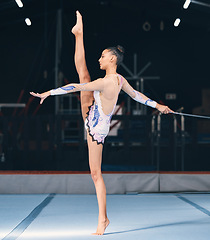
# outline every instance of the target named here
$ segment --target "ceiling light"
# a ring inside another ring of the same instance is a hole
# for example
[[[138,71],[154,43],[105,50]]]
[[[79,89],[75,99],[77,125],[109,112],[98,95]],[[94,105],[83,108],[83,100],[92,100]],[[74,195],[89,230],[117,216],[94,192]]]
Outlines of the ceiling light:
[[[28,18],[26,18],[25,21],[27,25],[27,26],[31,26],[31,20]]]
[[[189,7],[191,0],[186,0],[183,6],[184,9],[187,9]]]
[[[16,4],[17,2],[18,7],[22,8],[23,6],[23,4],[21,0],[15,0]]]
[[[181,19],[177,18],[174,23],[174,26],[177,27],[179,26],[180,20]]]

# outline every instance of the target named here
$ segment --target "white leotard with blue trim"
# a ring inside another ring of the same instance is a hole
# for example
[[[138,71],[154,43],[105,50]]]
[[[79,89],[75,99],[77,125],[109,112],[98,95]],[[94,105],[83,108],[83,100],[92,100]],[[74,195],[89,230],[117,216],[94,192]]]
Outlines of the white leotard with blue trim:
[[[98,144],[103,144],[106,136],[108,135],[110,127],[111,118],[112,116],[116,105],[114,106],[112,111],[111,113],[107,115],[103,112],[102,107],[100,96],[100,91],[94,91],[94,100],[93,104],[89,107],[88,115],[85,121],[85,127],[88,131],[93,140],[93,141],[97,141]],[[121,86],[119,87],[122,87],[122,83],[123,79],[121,75],[117,74],[116,74],[121,80]]]

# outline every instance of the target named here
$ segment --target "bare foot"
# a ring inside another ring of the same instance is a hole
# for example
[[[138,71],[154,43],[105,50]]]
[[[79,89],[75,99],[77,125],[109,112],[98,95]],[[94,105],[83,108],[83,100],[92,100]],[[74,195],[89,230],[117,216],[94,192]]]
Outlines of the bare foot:
[[[76,15],[77,19],[75,26],[73,27],[71,31],[72,31],[72,32],[75,36],[82,33],[83,31],[83,26],[82,17],[79,11],[76,11]]]
[[[104,221],[100,221],[98,224],[98,226],[96,232],[97,233],[92,233],[92,235],[103,235],[105,231],[105,230],[108,226],[110,222],[108,218]]]

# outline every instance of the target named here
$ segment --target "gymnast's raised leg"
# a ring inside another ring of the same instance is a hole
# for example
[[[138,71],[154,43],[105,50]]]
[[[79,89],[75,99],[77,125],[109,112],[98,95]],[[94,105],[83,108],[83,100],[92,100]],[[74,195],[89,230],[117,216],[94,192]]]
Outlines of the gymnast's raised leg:
[[[91,81],[91,79],[86,65],[85,54],[83,38],[83,25],[82,18],[81,14],[77,11],[76,13],[77,17],[76,25],[72,28],[72,32],[75,36],[76,41],[75,44],[75,57],[74,55],[76,69],[79,76],[80,83],[87,83]],[[87,116],[88,108],[93,102],[93,92],[83,91],[80,92],[81,102],[81,107],[83,119],[84,121]]]
[[[95,141],[94,142],[88,132],[87,134],[87,138],[89,154],[89,162],[91,174],[95,186],[98,202],[99,211],[98,222],[98,226],[95,235],[103,235],[106,228],[109,224],[109,221],[107,217],[106,208],[106,189],[102,175],[101,170],[102,155],[103,145],[101,144],[98,145]],[[75,52],[75,63],[78,74],[79,75],[80,83],[87,83],[91,81],[89,73],[86,65],[83,38],[83,25],[82,18],[81,14],[77,11],[77,20],[76,25],[72,28],[72,32],[75,36],[76,41]],[[93,102],[93,92],[87,92],[83,91],[81,94],[81,104],[82,114],[84,121],[87,116],[88,108]]]

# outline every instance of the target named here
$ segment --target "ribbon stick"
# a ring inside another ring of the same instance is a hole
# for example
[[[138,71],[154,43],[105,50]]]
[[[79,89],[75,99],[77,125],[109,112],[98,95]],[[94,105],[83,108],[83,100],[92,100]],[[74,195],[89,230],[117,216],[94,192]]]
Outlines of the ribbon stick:
[[[201,118],[206,119],[210,119],[210,116],[208,116],[196,115],[183,113],[175,112],[169,112],[172,114],[184,116],[193,117]]]

